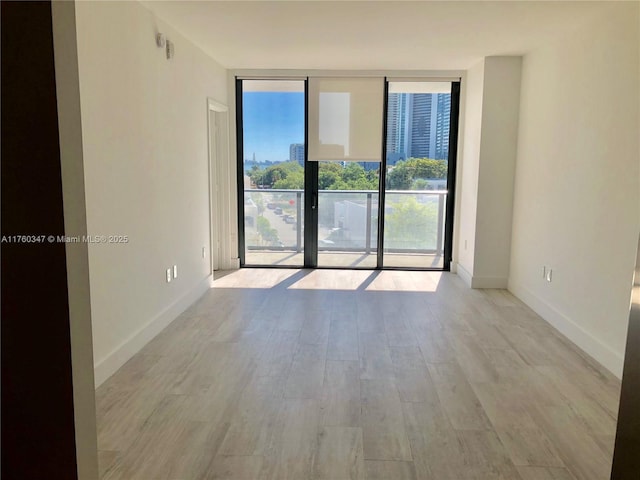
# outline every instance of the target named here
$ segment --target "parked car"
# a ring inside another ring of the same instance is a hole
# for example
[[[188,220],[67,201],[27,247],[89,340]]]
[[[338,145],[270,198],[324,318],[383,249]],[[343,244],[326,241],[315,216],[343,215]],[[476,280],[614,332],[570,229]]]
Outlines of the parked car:
[[[274,213],[278,215],[281,215],[283,212],[282,208],[278,207],[277,206],[274,210]]]
[[[274,203],[270,202],[268,203],[267,204],[267,208],[272,210],[276,208],[276,205]]]

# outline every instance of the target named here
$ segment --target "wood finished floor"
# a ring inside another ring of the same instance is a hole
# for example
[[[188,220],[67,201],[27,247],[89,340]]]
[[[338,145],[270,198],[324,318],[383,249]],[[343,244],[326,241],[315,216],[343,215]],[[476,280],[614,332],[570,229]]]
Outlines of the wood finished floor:
[[[97,390],[99,464],[102,479],[144,480],[231,479],[254,480],[357,479],[512,480],[604,480],[609,478],[620,387],[619,381],[587,357],[508,292],[501,290],[469,290],[455,274],[430,272],[241,269],[215,281],[215,287],[145,347]]]

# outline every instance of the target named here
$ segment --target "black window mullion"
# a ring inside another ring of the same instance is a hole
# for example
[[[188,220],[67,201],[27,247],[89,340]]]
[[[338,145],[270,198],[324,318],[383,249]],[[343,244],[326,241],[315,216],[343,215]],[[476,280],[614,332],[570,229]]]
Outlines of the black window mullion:
[[[444,254],[443,270],[449,271],[452,258],[453,235],[454,219],[455,193],[456,166],[457,158],[457,149],[459,122],[460,82],[452,82],[451,97],[451,104],[448,161],[447,186],[448,193],[447,194],[445,225]]]
[[[386,187],[386,163],[387,141],[388,92],[389,84],[388,80],[385,76],[384,81],[383,115],[382,152],[381,161],[379,171],[379,188],[378,211],[378,225],[377,248],[377,269],[382,269],[384,265],[384,219]]]
[[[245,265],[245,229],[244,218],[245,214],[244,209],[244,159],[243,136],[243,88],[242,79],[236,78],[236,95],[235,99],[236,117],[236,140],[237,162],[237,204],[238,238],[238,252],[241,267]]]
[[[317,162],[308,160],[308,143],[309,89],[309,78],[305,79],[305,126],[304,143],[305,147],[304,198],[304,268],[313,268],[317,267],[318,261],[317,257],[318,251],[318,173],[319,166]]]

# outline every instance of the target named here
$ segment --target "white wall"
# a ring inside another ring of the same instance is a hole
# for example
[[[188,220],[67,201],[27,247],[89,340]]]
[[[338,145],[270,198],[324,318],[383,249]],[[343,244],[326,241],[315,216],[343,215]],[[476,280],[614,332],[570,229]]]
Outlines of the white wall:
[[[73,237],[87,235],[86,199],[84,177],[81,114],[75,14],[75,2],[51,2],[52,16],[60,149],[64,214],[64,230],[66,235]],[[93,360],[88,247],[86,243],[65,243],[68,294],[73,394],[73,408],[75,433],[77,480],[93,480],[99,477],[97,450],[97,436]]]
[[[76,6],[88,230],[89,235],[128,235],[127,244],[93,244],[89,246],[89,258],[96,384],[100,384],[193,301],[207,289],[210,276],[210,239],[208,169],[207,96],[223,104],[227,103],[226,70],[157,18],[138,2],[78,2]],[[155,35],[160,30],[175,44],[175,57],[168,61],[163,50],[155,45]],[[167,284],[164,271],[176,263],[178,267],[178,278]],[[202,259],[201,248],[207,248],[207,259]]]
[[[457,189],[460,193],[459,198],[459,204],[455,206],[458,219],[458,245],[457,272],[470,285],[474,270],[476,224],[481,131],[484,82],[484,59],[467,71],[463,87],[464,98],[461,104],[465,107],[459,118],[464,119],[464,124],[460,126],[460,134],[459,142],[462,146],[462,153],[458,161],[458,168],[460,172]]]
[[[557,42],[525,55],[523,63],[518,153],[515,186],[513,233],[509,288],[584,350],[617,375],[621,373],[629,311],[630,291],[638,234],[639,202],[639,66],[638,3],[615,2],[609,8],[608,14]],[[554,270],[551,284],[542,279],[543,264]]]
[[[480,166],[478,174],[478,190],[473,285],[482,288],[506,288],[509,274],[512,220],[513,190],[517,149],[522,57],[485,57],[480,150]]]
[[[458,237],[458,272],[468,284],[476,288],[506,288],[508,279],[511,235],[513,192],[513,182],[516,157],[521,75],[521,57],[508,56],[504,57],[487,57],[468,71],[466,78],[464,124],[461,138],[463,150],[460,166],[462,170]]]

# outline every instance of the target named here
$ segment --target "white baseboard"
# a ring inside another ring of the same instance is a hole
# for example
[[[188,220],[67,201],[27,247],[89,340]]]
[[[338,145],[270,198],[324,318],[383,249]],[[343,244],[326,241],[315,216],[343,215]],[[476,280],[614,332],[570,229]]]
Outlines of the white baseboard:
[[[577,324],[567,316],[520,284],[510,280],[508,284],[509,291],[521,300],[556,329],[618,378],[622,377],[624,358],[621,354],[615,351]]]
[[[473,276],[471,282],[471,287],[477,289],[506,289],[508,285],[508,280],[504,277],[485,277]]]
[[[112,375],[134,355],[138,352],[151,340],[191,305],[196,301],[212,286],[213,276],[210,275],[199,282],[183,296],[170,305],[163,311],[132,335],[104,358],[96,362],[94,366],[95,388],[99,386]]]
[[[482,277],[474,276],[470,273],[461,264],[457,264],[456,272],[461,278],[470,288],[479,289],[506,289],[508,283],[507,278],[499,277]]]
[[[464,281],[467,286],[471,288],[472,286],[472,276],[463,266],[458,263],[457,266],[456,270],[456,274]]]

